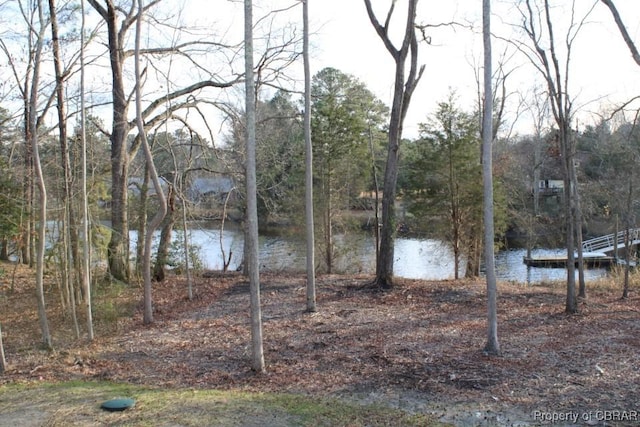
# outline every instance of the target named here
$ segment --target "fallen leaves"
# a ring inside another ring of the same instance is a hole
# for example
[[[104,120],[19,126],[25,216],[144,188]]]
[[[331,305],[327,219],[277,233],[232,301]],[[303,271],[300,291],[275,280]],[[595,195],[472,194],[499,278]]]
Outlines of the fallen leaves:
[[[373,292],[365,286],[372,278],[361,276],[329,276],[317,278],[318,313],[305,313],[304,276],[263,274],[262,281],[266,375],[250,371],[249,290],[242,276],[215,274],[196,282],[197,299],[186,300],[186,283],[179,276],[154,287],[155,324],[142,326],[138,290],[132,288],[124,295],[138,309],[131,318],[119,318],[117,330],[104,328],[92,344],[73,339],[67,332],[70,323],[55,310],[56,297],[50,298],[50,310],[58,315],[52,323],[59,352],[49,355],[35,350],[38,334],[34,303],[27,292],[17,291],[3,305],[3,330],[8,330],[5,345],[10,369],[1,382],[47,379],[94,378],[165,386],[344,395],[363,392],[412,392],[421,403],[433,405],[451,402],[480,402],[488,408],[516,407],[527,414],[534,410],[633,410],[640,399],[639,378],[640,355],[638,299],[618,300],[614,291],[599,290],[593,294],[578,317],[563,314],[563,286],[557,288],[501,284],[499,299],[499,331],[503,356],[489,358],[482,353],[486,333],[484,283],[469,281],[428,282],[402,279],[392,292]],[[10,311],[15,306],[22,314]]]

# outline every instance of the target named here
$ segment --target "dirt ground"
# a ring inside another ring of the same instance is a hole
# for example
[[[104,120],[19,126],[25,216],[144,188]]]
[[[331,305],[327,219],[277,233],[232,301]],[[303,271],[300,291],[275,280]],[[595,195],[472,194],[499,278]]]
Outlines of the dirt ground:
[[[100,288],[103,297],[96,298],[96,339],[90,343],[84,338],[75,341],[71,319],[61,316],[55,284],[49,288],[50,321],[56,348],[55,352],[38,351],[39,333],[30,271],[18,272],[14,291],[10,290],[11,273],[7,269],[1,281],[0,316],[9,370],[0,377],[0,383],[81,379],[96,379],[159,386],[287,392],[339,397],[360,402],[380,402],[409,411],[429,413],[454,425],[640,425],[640,300],[634,287],[630,299],[620,300],[621,291],[600,284],[588,286],[588,300],[581,302],[578,315],[565,315],[563,284],[523,285],[503,282],[499,286],[499,332],[502,355],[490,357],[481,352],[486,340],[485,284],[481,281],[431,281],[399,280],[394,290],[376,293],[367,287],[371,276],[319,276],[317,282],[318,312],[305,312],[305,279],[302,275],[261,274],[266,374],[256,374],[250,370],[249,285],[240,274],[211,274],[195,281],[195,299],[189,302],[184,277],[174,277],[154,287],[154,324],[142,325],[142,288]]]

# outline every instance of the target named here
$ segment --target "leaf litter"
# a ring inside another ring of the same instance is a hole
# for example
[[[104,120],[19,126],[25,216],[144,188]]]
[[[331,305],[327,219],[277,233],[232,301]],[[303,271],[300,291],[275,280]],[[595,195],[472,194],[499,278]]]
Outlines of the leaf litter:
[[[131,307],[131,313],[110,317],[96,309],[96,340],[75,339],[69,316],[63,315],[54,287],[49,287],[48,310],[56,351],[38,351],[39,334],[32,279],[26,269],[12,293],[5,283],[2,287],[2,327],[9,369],[0,379],[0,383],[96,379],[152,386],[292,393],[337,397],[363,403],[381,403],[411,412],[430,413],[453,425],[538,425],[551,423],[552,414],[578,414],[583,425],[638,425],[638,419],[604,419],[604,414],[634,415],[640,402],[640,325],[638,297],[620,300],[620,290],[601,286],[589,290],[589,299],[581,302],[579,315],[564,315],[564,287],[560,284],[527,285],[499,283],[499,332],[502,355],[485,356],[486,316],[485,285],[481,280],[429,281],[399,279],[395,289],[381,293],[370,289],[370,276],[321,276],[317,278],[318,312],[307,313],[304,275],[261,273],[261,291],[266,374],[251,372],[249,289],[246,279],[237,273],[209,274],[196,280],[196,297],[189,302],[184,277],[172,276],[165,282],[154,285],[154,324],[142,325],[142,289],[134,285],[109,296],[118,307]]]

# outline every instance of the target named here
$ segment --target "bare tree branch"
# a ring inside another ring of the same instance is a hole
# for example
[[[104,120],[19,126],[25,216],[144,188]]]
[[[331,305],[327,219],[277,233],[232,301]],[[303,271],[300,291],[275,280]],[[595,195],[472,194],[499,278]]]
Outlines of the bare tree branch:
[[[635,62],[640,66],[640,53],[637,48],[633,40],[630,36],[625,26],[615,5],[612,0],[601,0],[609,9],[623,38],[629,49]]]
[[[242,80],[238,77],[236,80],[225,82],[218,82],[209,80],[205,81],[197,82],[191,85],[173,92],[165,95],[155,100],[149,105],[146,107],[143,113],[143,117],[147,118],[151,113],[154,110],[164,103],[169,101],[194,92],[205,87],[226,88],[230,87]]]

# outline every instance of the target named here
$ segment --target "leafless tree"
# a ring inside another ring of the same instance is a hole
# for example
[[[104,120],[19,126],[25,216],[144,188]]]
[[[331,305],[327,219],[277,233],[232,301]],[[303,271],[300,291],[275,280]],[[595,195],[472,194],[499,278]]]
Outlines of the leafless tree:
[[[565,59],[562,64],[559,58],[560,53],[554,30],[554,23],[549,0],[543,0],[540,6],[536,0],[525,0],[521,12],[522,24],[521,28],[525,33],[530,44],[516,44],[519,50],[525,54],[530,62],[544,79],[549,95],[552,113],[558,128],[557,136],[562,158],[564,189],[564,206],[566,233],[565,242],[567,249],[567,287],[565,311],[569,313],[578,312],[575,278],[575,252],[578,248],[580,276],[583,277],[582,247],[576,248],[576,241],[581,242],[582,221],[575,163],[575,138],[571,129],[571,121],[574,113],[572,100],[569,94],[569,67],[573,44],[587,17],[595,5],[592,6],[581,20],[576,22],[575,0],[571,5],[570,22],[564,39]]]
[[[303,49],[304,71],[305,88],[304,89],[304,127],[305,149],[305,202],[306,236],[306,261],[307,289],[306,295],[307,309],[310,313],[317,311],[316,302],[315,277],[315,236],[314,223],[313,190],[313,148],[311,134],[311,78],[309,54],[309,33],[308,6],[309,0],[302,0],[303,8]]]
[[[634,61],[640,67],[640,54],[634,41],[630,35],[625,25],[615,4],[612,0],[601,0],[609,9],[617,26],[620,33],[630,52]],[[629,230],[631,226],[630,215],[631,217],[632,195],[634,191],[633,183],[632,179],[629,179],[629,183],[627,205],[627,212],[625,216],[625,224],[626,228],[625,239],[625,255],[627,261],[625,265],[624,275],[623,298],[627,298],[629,293],[629,271],[630,265],[629,258],[630,254],[629,239]]]
[[[111,219],[112,233],[108,248],[108,258],[109,272],[117,280],[128,281],[130,273],[129,262],[128,216],[127,212],[128,200],[127,190],[130,160],[139,146],[135,144],[129,148],[127,138],[131,130],[136,126],[135,121],[128,118],[130,96],[126,94],[125,61],[133,56],[133,51],[127,48],[126,42],[128,33],[137,18],[136,1],[131,1],[128,6],[109,0],[87,0],[107,25],[108,44],[112,84],[112,128],[109,134],[111,145],[112,202],[111,207]],[[235,76],[224,82],[213,75],[211,78],[187,85],[170,93],[166,93],[151,101],[141,113],[146,130],[165,119],[177,110],[195,106],[196,102],[188,96],[206,87],[228,88],[239,80]],[[186,50],[192,46],[206,46],[221,47],[220,44],[197,40],[167,47],[141,49],[139,54],[160,56],[172,54],[180,54],[190,59],[190,63],[197,68],[201,68]],[[160,4],[162,0],[153,0],[143,6],[143,13],[147,13],[154,7]],[[172,105],[168,110],[162,108],[168,101],[184,99]]]
[[[409,0],[402,44],[398,48],[394,45],[389,34],[391,19],[395,10],[396,1],[391,2],[383,25],[377,18],[371,4],[371,0],[364,0],[369,18],[374,28],[395,62],[395,75],[394,90],[389,127],[389,136],[387,150],[387,157],[383,187],[382,210],[382,224],[379,255],[376,262],[376,275],[375,284],[382,289],[392,288],[393,284],[393,274],[395,239],[397,226],[396,221],[395,204],[400,153],[400,145],[404,121],[410,104],[411,98],[424,70],[424,66],[418,67],[418,43],[416,23],[416,15],[418,0]],[[409,70],[405,79],[407,60],[409,61]]]
[[[87,149],[86,126],[85,93],[85,35],[84,35],[86,24],[84,0],[81,0],[81,30],[80,65],[80,112],[81,122],[80,126],[82,154],[82,170],[81,175],[82,197],[82,249],[83,253],[82,274],[82,286],[85,297],[84,302],[86,317],[88,338],[91,342],[94,338],[91,292],[90,243],[89,224],[89,209],[87,181]]]
[[[245,250],[250,286],[251,335],[252,339],[252,369],[257,372],[265,372],[265,365],[263,347],[259,265],[257,202],[256,173],[256,100],[254,74],[253,45],[253,9],[252,0],[244,0],[244,32],[245,54],[245,93],[246,129],[245,133],[246,143],[246,154],[245,171],[247,204],[246,209],[246,217]]]
[[[166,200],[155,165],[152,153],[147,140],[145,125],[143,119],[142,96],[142,92],[141,88],[142,84],[142,72],[140,66],[140,43],[142,23],[144,15],[144,7],[143,0],[138,0],[136,23],[134,56],[135,78],[135,92],[136,122],[137,128],[144,152],[147,166],[158,200],[159,209],[151,221],[148,227],[144,242],[143,268],[144,290],[144,307],[143,324],[153,323],[152,291],[151,282],[151,255],[153,234],[160,224],[165,216],[167,211],[167,205]]]
[[[38,0],[35,5],[37,16],[37,26],[31,30],[38,33],[35,36],[35,47],[33,69],[31,80],[28,115],[29,131],[27,136],[33,155],[33,165],[40,198],[37,233],[36,262],[36,289],[38,304],[38,312],[43,344],[48,350],[53,347],[46,311],[44,289],[43,285],[46,241],[47,207],[47,190],[43,173],[39,151],[38,122],[38,101],[43,48],[45,43],[45,32],[48,24],[44,14],[42,0]]]
[[[492,147],[494,138],[493,125],[493,98],[491,32],[490,18],[491,14],[491,0],[483,0],[483,35],[484,57],[484,88],[482,126],[482,145],[483,149],[482,162],[483,179],[484,245],[488,310],[487,317],[488,329],[487,340],[484,351],[495,356],[501,352],[498,338],[497,301],[497,284],[495,266],[494,241],[495,239],[493,201],[493,182]]]
[[[63,254],[61,258],[61,264],[63,271],[62,277],[63,287],[66,291],[68,302],[77,338],[80,335],[76,312],[75,289],[76,282],[73,277],[79,277],[80,267],[80,262],[78,246],[77,221],[74,206],[72,202],[72,174],[68,143],[65,89],[66,85],[66,76],[63,71],[58,23],[58,17],[55,0],[49,0],[49,18],[51,27],[53,58],[56,84],[56,98],[58,118],[58,133],[63,173],[62,207],[64,207],[62,235],[63,239]]]

